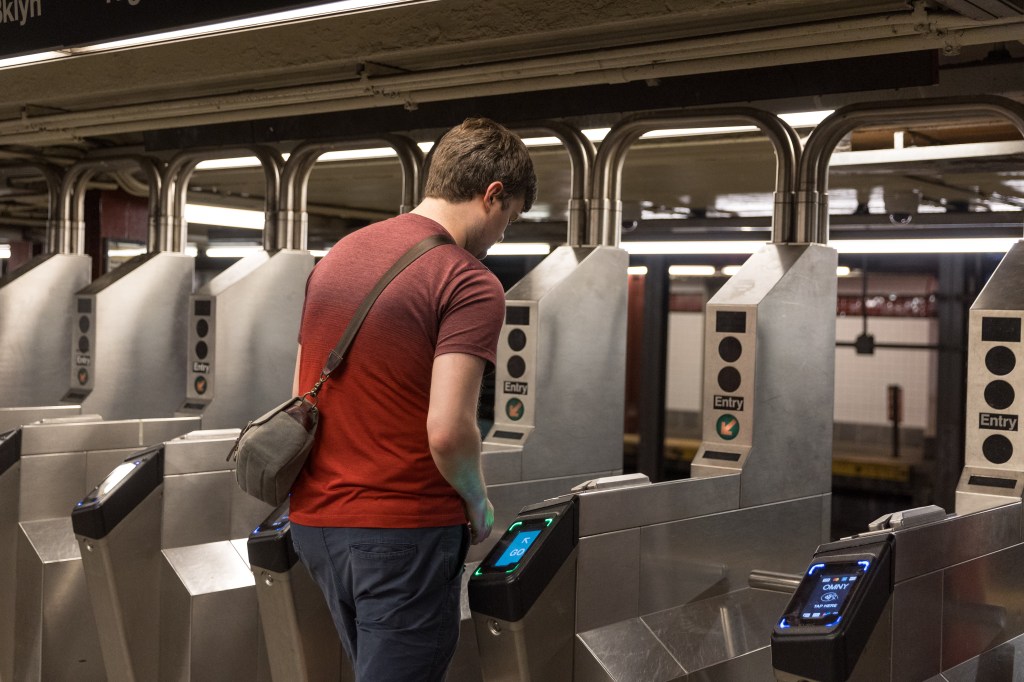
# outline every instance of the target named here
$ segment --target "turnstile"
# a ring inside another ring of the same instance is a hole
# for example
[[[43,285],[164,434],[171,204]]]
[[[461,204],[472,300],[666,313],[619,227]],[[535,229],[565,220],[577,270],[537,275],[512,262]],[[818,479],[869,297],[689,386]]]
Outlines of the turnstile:
[[[90,605],[95,616],[108,680],[148,680],[268,679],[268,665],[259,630],[254,579],[248,564],[245,539],[271,508],[237,489],[232,463],[226,459],[239,430],[195,431],[134,455],[79,503],[70,516],[82,555]]]
[[[185,398],[177,413],[181,415],[202,415],[205,429],[238,428],[282,402],[291,394],[299,324],[306,280],[313,266],[313,257],[306,251],[281,249],[273,253],[263,251],[240,260],[193,294],[189,302],[189,311]]]
[[[57,404],[67,391],[67,376],[71,361],[72,326],[75,321],[75,293],[87,285],[91,276],[91,258],[85,255],[69,254],[51,254],[38,257],[0,280],[0,361],[0,408]],[[4,410],[0,410],[0,419],[4,419]]]
[[[617,248],[561,246],[506,292],[506,316],[499,340],[495,373],[494,424],[484,439],[482,465],[498,528],[508,522],[523,505],[562,493],[588,479],[621,472],[625,383],[627,253]],[[469,561],[480,561],[494,541],[471,547]]]
[[[290,537],[287,502],[269,516],[253,531],[248,540],[248,557],[255,579],[260,615],[272,679],[317,682],[352,682],[354,674],[341,645],[338,635],[320,589],[296,556]]]
[[[1024,446],[1018,427],[1020,412],[1016,395],[1024,391],[1024,372],[1020,367],[1024,300],[1020,286],[1024,265],[1024,242],[1017,242],[1006,255],[971,308],[969,324],[966,460],[956,494],[956,514],[914,510],[878,520],[871,532],[819,549],[810,566],[821,563],[838,551],[847,552],[864,543],[887,541],[892,547],[892,577],[885,589],[882,609],[855,608],[834,626],[868,632],[862,647],[848,647],[830,631],[792,620],[793,608],[777,623],[773,637],[773,654],[779,680],[912,680],[1015,679],[1013,656],[1024,633],[1024,587],[1019,578],[1019,567],[1024,559],[1024,530],[1021,523],[1024,492],[1024,465],[1018,454]],[[987,676],[968,677],[976,672]]]
[[[108,419],[161,417],[174,414],[183,401],[185,382],[185,344],[187,339],[188,299],[193,287],[193,258],[177,252],[155,252],[138,256],[94,281],[76,294],[71,344],[73,361],[70,369],[69,388],[62,402],[82,405],[83,412],[99,414]]]
[[[72,533],[68,513],[77,500],[130,453],[147,444],[157,443],[199,426],[196,418],[181,418],[102,421],[96,414],[23,426],[4,438],[4,470],[0,477],[0,537],[3,543],[0,553],[0,656],[4,678],[21,680],[104,679],[95,630],[88,605],[78,549]]]

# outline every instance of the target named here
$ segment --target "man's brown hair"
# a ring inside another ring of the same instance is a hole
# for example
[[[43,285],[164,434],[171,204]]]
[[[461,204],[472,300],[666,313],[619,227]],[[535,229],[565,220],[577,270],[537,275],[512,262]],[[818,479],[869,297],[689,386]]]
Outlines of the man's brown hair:
[[[536,177],[528,151],[520,138],[502,125],[485,118],[468,118],[461,124],[450,129],[433,148],[428,158],[428,170],[424,193],[426,197],[436,198],[455,203],[465,202],[484,194],[489,184],[500,180],[504,187],[502,202],[505,207],[510,197],[524,197],[524,212],[529,210],[536,197]]]

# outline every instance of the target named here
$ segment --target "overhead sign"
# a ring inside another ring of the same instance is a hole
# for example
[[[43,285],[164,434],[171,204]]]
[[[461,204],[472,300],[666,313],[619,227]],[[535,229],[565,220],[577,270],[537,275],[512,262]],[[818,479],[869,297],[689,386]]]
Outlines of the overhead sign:
[[[325,3],[308,0],[249,0],[245,3],[222,3],[205,0],[0,0],[0,57],[4,57],[114,41],[122,39],[221,22]]]

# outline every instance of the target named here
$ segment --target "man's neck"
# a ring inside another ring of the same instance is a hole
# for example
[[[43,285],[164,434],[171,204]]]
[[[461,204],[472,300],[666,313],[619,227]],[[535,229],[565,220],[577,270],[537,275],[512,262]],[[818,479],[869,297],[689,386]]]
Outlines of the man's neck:
[[[430,219],[441,225],[451,236],[456,244],[465,248],[467,241],[467,233],[470,222],[470,216],[466,204],[454,204],[440,199],[427,197],[410,212]]]

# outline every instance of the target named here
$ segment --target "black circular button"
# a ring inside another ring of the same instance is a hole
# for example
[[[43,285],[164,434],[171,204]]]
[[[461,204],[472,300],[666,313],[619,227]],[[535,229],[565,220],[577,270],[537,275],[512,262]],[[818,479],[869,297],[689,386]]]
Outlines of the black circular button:
[[[718,375],[718,384],[723,391],[732,392],[738,389],[741,383],[741,376],[738,370],[734,367],[729,366],[722,369]]]
[[[988,384],[985,389],[984,394],[985,400],[992,408],[1002,410],[1007,408],[1014,402],[1015,394],[1014,390],[1008,382],[1001,380],[995,380]]]
[[[84,336],[81,336],[78,341],[78,348],[80,353],[85,353],[89,352],[90,345],[88,337]]]
[[[1009,439],[1001,435],[992,435],[985,439],[982,446],[984,456],[991,462],[995,464],[1002,464],[1008,461],[1013,453],[1013,447]]]
[[[509,347],[514,351],[520,351],[525,347],[527,340],[526,334],[520,329],[513,329],[508,335],[507,340]]]
[[[988,370],[994,374],[1001,376],[1006,375],[1014,369],[1016,362],[1015,356],[1012,350],[1004,346],[997,346],[990,349],[985,356],[985,363]]]
[[[208,321],[204,319],[200,319],[196,325],[196,329],[197,335],[201,338],[206,337],[209,332],[209,325]]]
[[[513,356],[508,360],[507,367],[508,373],[514,378],[519,378],[525,373],[526,367],[525,360],[519,356]]]
[[[81,316],[78,323],[80,330],[83,334],[88,332],[90,327],[90,319],[86,316]]]
[[[742,355],[742,344],[736,337],[728,336],[721,340],[718,351],[721,358],[727,362],[735,362]]]
[[[205,342],[200,341],[196,345],[195,351],[198,358],[201,359],[205,359],[208,354],[208,347]]]

